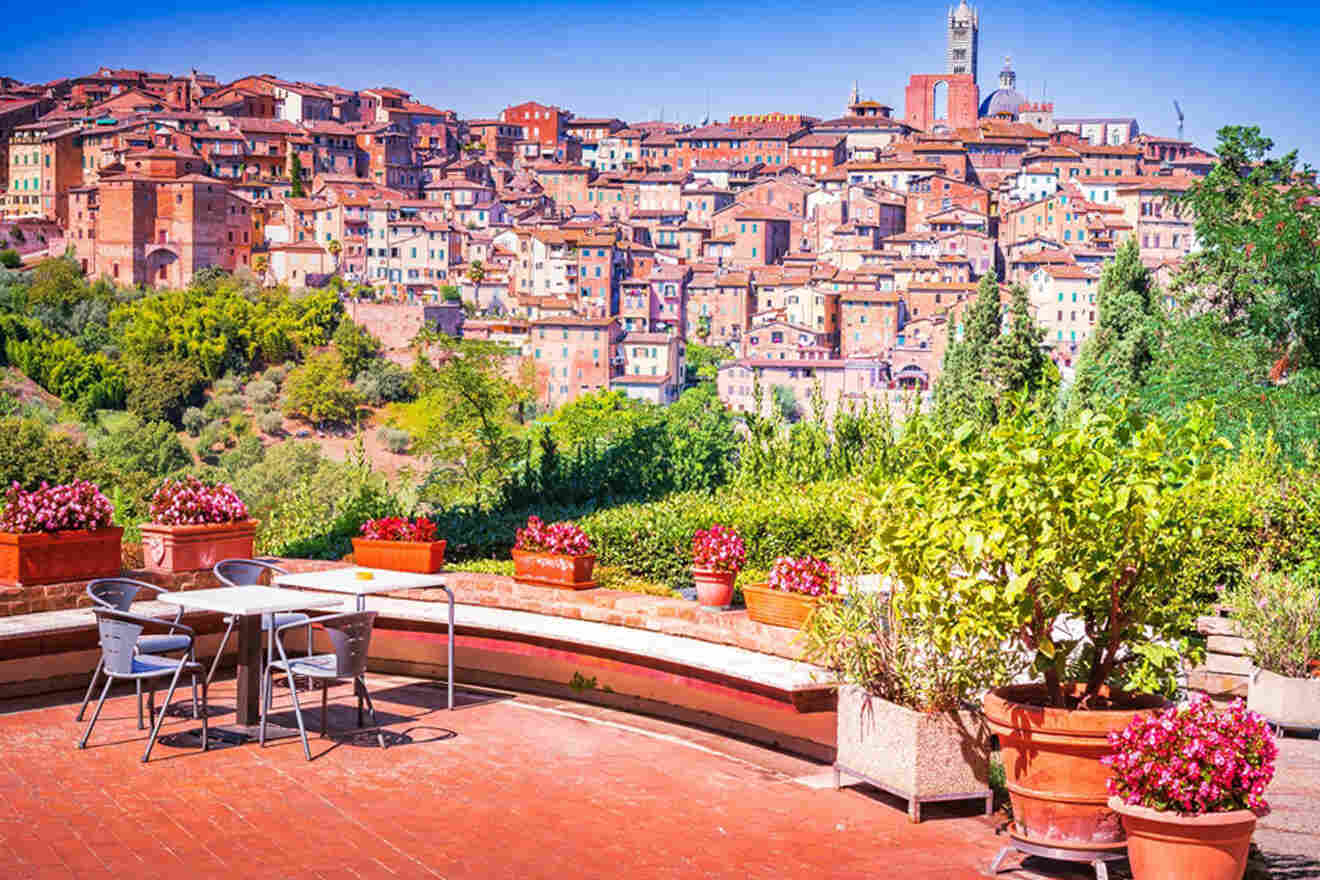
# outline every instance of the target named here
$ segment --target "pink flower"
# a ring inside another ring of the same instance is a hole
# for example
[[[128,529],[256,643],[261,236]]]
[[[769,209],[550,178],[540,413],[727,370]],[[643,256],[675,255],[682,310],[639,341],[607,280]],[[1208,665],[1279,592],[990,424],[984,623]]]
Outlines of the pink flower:
[[[733,529],[720,525],[716,525],[707,530],[699,530],[695,532],[692,545],[693,562],[695,566],[717,570],[735,572],[741,570],[745,562],[746,551],[743,540]]]

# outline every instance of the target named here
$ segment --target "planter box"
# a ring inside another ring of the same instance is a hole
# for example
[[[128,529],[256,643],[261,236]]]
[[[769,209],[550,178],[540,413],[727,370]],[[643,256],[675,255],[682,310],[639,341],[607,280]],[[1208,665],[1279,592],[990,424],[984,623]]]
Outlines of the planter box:
[[[430,542],[388,541],[353,538],[354,564],[364,567],[427,574],[438,572],[443,568],[446,540]]]
[[[117,576],[121,573],[121,544],[123,529],[117,526],[103,529],[22,534],[0,533],[0,584],[11,586],[65,582]]]
[[[909,800],[908,819],[919,823],[922,802],[982,799],[987,813],[993,812],[993,794],[989,784],[989,730],[983,718],[976,712],[921,713],[872,695],[861,688],[846,684],[838,689],[837,726],[836,788],[844,775],[860,779]]]
[[[691,571],[696,588],[698,601],[705,608],[719,610],[728,610],[732,601],[737,572],[702,568],[694,566]]]
[[[172,526],[155,523],[144,523],[141,527],[144,564],[147,570],[168,573],[211,569],[220,560],[235,558],[252,558],[257,520],[245,520],[226,523]]]
[[[800,629],[821,597],[772,589],[764,584],[743,586],[743,594],[750,619],[757,622]]]
[[[576,556],[516,550],[511,552],[515,565],[515,581],[523,585],[577,590],[594,589],[598,585],[591,579],[596,558],[594,554]]]
[[[1258,713],[1274,724],[1285,728],[1300,729],[1320,729],[1320,678],[1291,678],[1258,669],[1250,680],[1248,688],[1248,708]]]

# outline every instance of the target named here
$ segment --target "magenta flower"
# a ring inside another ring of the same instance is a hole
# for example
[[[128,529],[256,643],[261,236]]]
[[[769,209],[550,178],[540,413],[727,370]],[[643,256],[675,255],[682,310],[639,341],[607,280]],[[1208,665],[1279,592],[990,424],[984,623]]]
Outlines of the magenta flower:
[[[249,511],[230,485],[220,483],[210,485],[193,476],[178,479],[167,479],[155,493],[150,504],[151,522],[167,525],[188,525],[225,523],[246,520]]]
[[[732,528],[720,525],[715,525],[707,530],[699,530],[695,532],[692,545],[693,566],[728,572],[738,572],[745,563],[746,552],[743,540]]]
[[[588,555],[592,549],[590,539],[581,529],[572,523],[562,522],[547,525],[538,516],[530,516],[526,526],[516,531],[515,549],[532,552],[538,552],[568,555]]]
[[[768,579],[768,586],[773,589],[815,596],[838,593],[838,574],[825,560],[810,556],[803,557],[779,557],[775,561]]]
[[[0,531],[11,533],[29,533],[100,529],[111,526],[114,511],[113,506],[95,484],[81,480],[69,484],[53,486],[43,482],[40,489],[30,492],[25,491],[15,482],[6,493],[4,510],[0,514]]]

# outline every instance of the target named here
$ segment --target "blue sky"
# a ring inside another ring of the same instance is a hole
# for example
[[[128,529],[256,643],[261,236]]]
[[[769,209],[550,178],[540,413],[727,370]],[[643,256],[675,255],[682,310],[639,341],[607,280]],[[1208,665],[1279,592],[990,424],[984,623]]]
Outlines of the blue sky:
[[[122,5],[76,1],[60,6],[58,29],[31,3],[29,24],[11,10],[8,21],[22,38],[0,44],[0,73],[31,81],[90,72],[101,64],[180,72],[194,66],[223,80],[258,72],[360,88],[385,84],[402,87],[426,102],[470,116],[490,116],[508,104],[530,99],[559,104],[582,116],[611,115],[631,121],[658,118],[699,121],[709,103],[712,118],[777,110],[829,117],[841,114],[854,78],[865,95],[903,109],[903,88],[910,73],[939,73],[944,66],[946,4],[838,4],[821,8],[770,1],[757,4],[566,2],[492,4],[446,3],[233,0],[201,7],[143,0],[128,14]],[[1188,137],[1213,150],[1216,128],[1235,123],[1257,124],[1282,148],[1298,148],[1304,160],[1320,165],[1320,80],[1313,68],[1320,51],[1320,8],[1297,0],[1263,6],[1175,1],[1066,2],[980,3],[980,83],[983,94],[995,86],[1004,55],[1012,54],[1020,90],[1035,100],[1044,92],[1061,116],[1135,116],[1144,132],[1175,135],[1174,98],[1185,108]]]

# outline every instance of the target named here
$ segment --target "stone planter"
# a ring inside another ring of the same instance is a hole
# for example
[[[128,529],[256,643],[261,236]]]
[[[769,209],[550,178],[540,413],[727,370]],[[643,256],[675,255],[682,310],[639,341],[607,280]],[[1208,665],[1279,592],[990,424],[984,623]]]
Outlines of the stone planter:
[[[10,586],[55,583],[118,576],[121,572],[121,544],[123,529],[118,526],[94,530],[74,530],[49,533],[0,533],[0,584]]]
[[[772,589],[765,584],[749,585],[742,588],[748,614],[751,620],[766,624],[800,629],[821,597]]]
[[[1136,694],[1134,710],[1084,711],[1044,707],[1044,684],[1031,684],[995,688],[984,697],[983,706],[990,728],[999,738],[1017,833],[1028,842],[1062,850],[1109,851],[1123,849],[1125,837],[1119,816],[1109,807],[1106,783],[1111,773],[1099,760],[1110,751],[1107,736],[1124,728],[1135,716],[1154,713],[1165,706],[1163,697]],[[1085,689],[1079,684],[1065,686],[1074,695]]]
[[[705,608],[720,610],[727,610],[732,602],[736,572],[700,568],[693,566],[692,575],[696,586],[698,603]]]
[[[1258,668],[1250,679],[1248,689],[1248,708],[1258,713],[1274,724],[1284,728],[1303,729],[1320,729],[1320,678],[1291,678]]]
[[[252,558],[257,521],[252,519],[236,522],[190,525],[165,525],[157,523],[144,523],[141,527],[144,564],[149,571],[169,573],[211,569],[219,561],[232,558]]]
[[[1249,809],[1195,816],[1187,816],[1126,804],[1117,797],[1108,800],[1109,808],[1120,815],[1127,834],[1128,858],[1135,880],[1242,880],[1251,838],[1259,816]]]
[[[595,588],[597,584],[591,578],[596,558],[594,554],[576,556],[516,550],[511,552],[515,565],[515,581],[523,585],[578,590]]]
[[[446,541],[423,542],[415,541],[388,541],[352,538],[354,564],[364,567],[427,574],[438,572],[443,568]]]
[[[838,689],[835,779],[837,788],[842,776],[855,777],[909,800],[908,819],[919,823],[922,803],[932,801],[984,799],[987,814],[993,810],[993,794],[989,786],[989,728],[977,712],[923,713],[890,702],[849,684]]]

